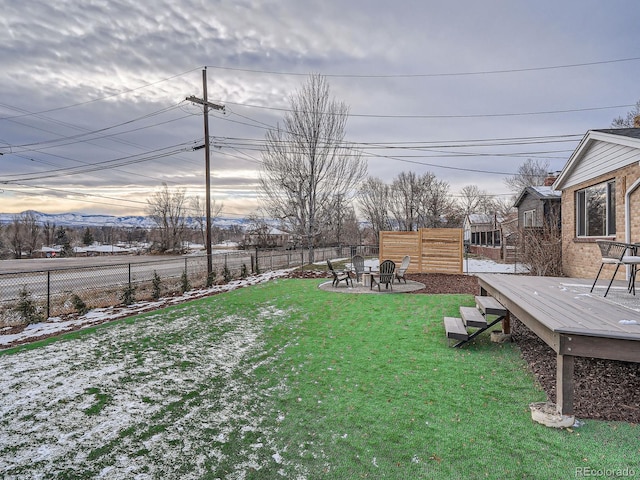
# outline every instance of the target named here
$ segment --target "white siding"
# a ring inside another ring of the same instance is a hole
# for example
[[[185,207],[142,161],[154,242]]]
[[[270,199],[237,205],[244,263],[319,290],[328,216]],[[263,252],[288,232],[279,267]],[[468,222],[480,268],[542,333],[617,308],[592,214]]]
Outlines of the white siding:
[[[565,189],[587,181],[631,164],[640,162],[640,149],[625,146],[602,141],[594,141],[589,147],[573,170],[563,183],[562,188]]]

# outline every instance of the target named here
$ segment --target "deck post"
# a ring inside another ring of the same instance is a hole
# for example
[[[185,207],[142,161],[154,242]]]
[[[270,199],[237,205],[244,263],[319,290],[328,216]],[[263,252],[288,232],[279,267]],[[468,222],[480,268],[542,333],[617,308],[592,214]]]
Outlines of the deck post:
[[[565,415],[573,415],[574,376],[574,356],[558,354],[557,357],[556,390],[556,405],[560,414]]]
[[[502,323],[502,333],[506,335],[511,334],[510,312],[507,309],[507,311],[503,318]]]

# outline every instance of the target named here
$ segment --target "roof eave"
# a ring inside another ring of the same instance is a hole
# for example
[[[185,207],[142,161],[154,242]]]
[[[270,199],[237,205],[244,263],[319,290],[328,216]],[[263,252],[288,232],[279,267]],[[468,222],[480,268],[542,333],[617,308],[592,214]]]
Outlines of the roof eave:
[[[602,141],[640,149],[640,139],[593,130],[589,130],[585,135],[576,149],[572,154],[555,181],[551,187],[555,190],[561,191],[566,180],[577,164],[584,153],[593,142],[598,141]]]

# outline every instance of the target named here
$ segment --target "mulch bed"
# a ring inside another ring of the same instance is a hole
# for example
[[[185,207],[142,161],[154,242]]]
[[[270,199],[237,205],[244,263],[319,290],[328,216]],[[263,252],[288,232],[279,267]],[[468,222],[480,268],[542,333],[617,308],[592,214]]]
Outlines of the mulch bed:
[[[574,413],[577,418],[640,423],[640,364],[608,360],[576,357],[574,367]],[[547,395],[549,401],[555,402],[556,361],[555,352],[512,315],[511,319],[512,337],[520,349],[523,357],[541,387]],[[424,284],[425,288],[409,294],[464,294],[477,295],[479,291],[476,277],[471,275],[417,274],[407,274],[407,278]],[[326,272],[305,272],[304,275],[294,274],[297,278],[310,278],[327,277]]]

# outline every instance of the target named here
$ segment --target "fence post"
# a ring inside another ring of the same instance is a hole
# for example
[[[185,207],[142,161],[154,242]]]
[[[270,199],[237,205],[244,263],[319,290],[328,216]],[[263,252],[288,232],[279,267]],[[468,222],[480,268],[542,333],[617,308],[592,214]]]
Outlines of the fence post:
[[[50,271],[47,271],[47,318],[50,318],[50,306],[51,302],[50,287]]]
[[[131,263],[129,263],[128,266],[128,281],[129,289],[131,289],[132,278],[131,277]]]
[[[255,270],[257,274],[259,271],[259,250],[257,246],[255,248]]]

